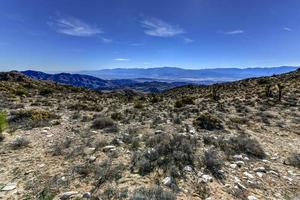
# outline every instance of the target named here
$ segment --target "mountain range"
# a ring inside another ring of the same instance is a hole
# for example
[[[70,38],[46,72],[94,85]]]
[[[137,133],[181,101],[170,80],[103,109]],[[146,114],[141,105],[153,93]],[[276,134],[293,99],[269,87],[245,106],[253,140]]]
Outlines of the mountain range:
[[[119,68],[115,69],[107,69],[95,71],[82,71],[77,74],[66,73],[50,74],[38,71],[27,70],[20,72],[32,78],[39,80],[47,80],[59,83],[98,90],[105,91],[110,91],[128,88],[144,92],[159,92],[176,87],[190,84],[197,85],[207,85],[215,83],[232,81],[246,78],[267,76],[284,73],[296,70],[298,67],[285,67],[263,68],[248,68],[244,69],[234,68],[210,69],[202,69],[196,70],[168,67],[164,67],[160,68],[147,68],[149,69],[137,68],[123,69]]]

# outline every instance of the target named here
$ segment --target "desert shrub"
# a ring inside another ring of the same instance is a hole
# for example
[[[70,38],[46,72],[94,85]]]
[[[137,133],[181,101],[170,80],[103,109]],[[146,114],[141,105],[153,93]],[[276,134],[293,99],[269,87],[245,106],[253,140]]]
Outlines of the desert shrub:
[[[59,156],[64,154],[64,150],[70,147],[70,146],[72,142],[71,138],[67,137],[65,139],[61,140],[57,140],[52,147],[51,154],[54,156]]]
[[[137,152],[133,155],[132,160],[132,170],[137,169],[138,173],[142,175],[145,175],[151,172],[154,168],[158,167],[170,174],[175,174],[170,172],[171,166],[177,167],[176,171],[182,170],[185,166],[189,165],[193,165],[194,161],[194,154],[196,143],[196,139],[190,136],[186,136],[177,134],[171,136],[165,133],[161,133],[151,137],[145,142],[147,149],[143,152]]]
[[[174,106],[177,108],[180,108],[186,105],[190,105],[195,103],[194,102],[192,98],[190,97],[184,97],[181,99],[176,101]]]
[[[30,143],[30,142],[27,138],[19,136],[20,137],[15,138],[11,143],[12,148],[15,149],[19,149],[25,147],[27,147]]]
[[[143,109],[144,105],[140,102],[135,102],[134,107],[134,108],[139,109]]]
[[[38,127],[49,126],[52,119],[57,119],[60,117],[59,116],[46,110],[38,109],[36,110],[33,109],[29,110],[22,110],[11,112],[12,117],[10,118],[9,123],[13,128],[23,128],[21,127],[28,128],[33,128]]]
[[[209,186],[206,184],[208,183],[198,182],[193,184],[195,193],[199,195],[202,198],[200,199],[205,199],[209,197],[211,193],[210,190]]]
[[[46,96],[47,96],[53,93],[55,91],[53,89],[47,88],[43,88],[39,91],[39,95]]]
[[[13,92],[15,93],[14,94],[18,96],[21,96],[26,95],[24,96],[28,95],[28,93],[24,88],[19,88]]]
[[[99,117],[95,119],[92,124],[92,128],[97,129],[103,129],[110,128],[114,126],[116,126],[116,125],[112,119],[111,118],[103,117]]]
[[[212,131],[213,130],[219,130],[223,129],[223,127],[222,123],[220,119],[213,115],[208,113],[205,113],[201,115],[194,121],[194,126],[198,127],[196,128],[204,129]]]
[[[283,162],[288,165],[290,165],[295,167],[300,168],[300,156],[299,152],[297,155],[296,153],[294,154],[285,160],[287,161]]]
[[[219,170],[221,170],[224,163],[223,162],[222,158],[220,154],[216,149],[209,149],[209,150],[205,152],[204,157],[204,162],[206,166],[207,169],[211,172],[213,176],[219,179],[223,179],[224,177],[223,173]]]
[[[100,198],[104,200],[119,199],[117,200],[127,199],[128,195],[128,189],[124,188],[126,189],[121,189],[121,190],[117,188],[110,186],[100,195],[102,197]]]
[[[263,149],[257,140],[248,136],[244,134],[240,134],[239,136],[229,138],[228,140],[220,140],[218,143],[218,144],[223,151],[228,154],[231,155],[242,153],[244,153],[250,156],[256,157],[259,158],[264,158],[267,156],[266,155]]]
[[[113,113],[111,115],[111,119],[118,121],[120,121],[122,118],[122,114],[118,112]]]
[[[89,102],[79,102],[77,103],[71,104],[66,107],[71,110],[81,111],[79,110],[88,111],[92,111],[99,112],[103,110],[103,107],[100,106],[96,104],[92,103],[92,104]]]
[[[5,112],[0,112],[0,135],[8,126],[7,116]]]
[[[141,187],[135,190],[134,190],[133,194],[130,198],[130,200],[176,200],[176,195],[173,193],[165,190],[161,187],[159,186],[155,186],[150,188]]]

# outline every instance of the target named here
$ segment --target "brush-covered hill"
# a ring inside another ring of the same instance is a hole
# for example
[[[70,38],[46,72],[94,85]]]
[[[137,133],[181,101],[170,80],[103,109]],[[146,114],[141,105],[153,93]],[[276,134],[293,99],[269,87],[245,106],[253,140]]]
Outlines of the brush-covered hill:
[[[143,199],[147,200],[158,199],[163,200],[184,199],[244,199],[249,200],[260,199],[298,199],[300,191],[300,70],[289,73],[270,77],[248,79],[230,83],[207,86],[185,86],[172,89],[160,94],[145,94],[129,90],[124,90],[108,93],[103,93],[92,90],[57,84],[47,81],[35,80],[16,72],[0,73],[0,173],[0,198],[5,199],[127,199],[134,200]]]

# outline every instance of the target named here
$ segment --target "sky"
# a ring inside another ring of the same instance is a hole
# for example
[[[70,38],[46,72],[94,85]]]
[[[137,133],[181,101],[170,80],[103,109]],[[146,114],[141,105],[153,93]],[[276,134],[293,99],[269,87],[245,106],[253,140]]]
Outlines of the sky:
[[[287,65],[297,67],[300,63],[300,0],[294,0],[25,0],[0,0],[0,71],[32,69],[46,71],[65,71],[94,70],[107,68],[156,67],[162,67],[166,66],[196,69],[206,68],[243,67],[269,67]]]

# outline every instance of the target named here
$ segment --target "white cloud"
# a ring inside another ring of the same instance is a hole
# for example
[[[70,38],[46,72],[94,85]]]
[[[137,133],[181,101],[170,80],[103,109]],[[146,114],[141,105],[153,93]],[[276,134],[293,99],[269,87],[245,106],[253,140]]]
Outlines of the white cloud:
[[[107,38],[101,37],[100,38],[101,42],[104,43],[109,43],[114,42],[112,40]]]
[[[159,19],[153,18],[149,18],[151,19],[146,19],[141,22],[142,27],[146,29],[145,30],[144,32],[146,35],[158,37],[173,37],[180,34],[184,34],[185,32],[183,29],[178,26],[175,26],[165,22]]]
[[[116,58],[113,60],[118,61],[130,61],[130,59],[126,58]]]
[[[284,27],[283,30],[290,32],[292,31],[292,29],[288,27]]]
[[[231,30],[233,31],[224,32],[224,34],[229,35],[243,34],[244,32],[244,30]]]
[[[189,43],[193,43],[194,41],[194,40],[186,37],[182,40],[184,40],[184,43],[189,44]]]
[[[59,33],[65,34],[67,35],[83,37],[88,37],[96,35],[102,33],[102,30],[96,26],[89,24],[83,21],[76,18],[70,17],[66,17],[68,18],[60,18],[56,20],[53,22],[49,22],[48,25],[52,28]]]

